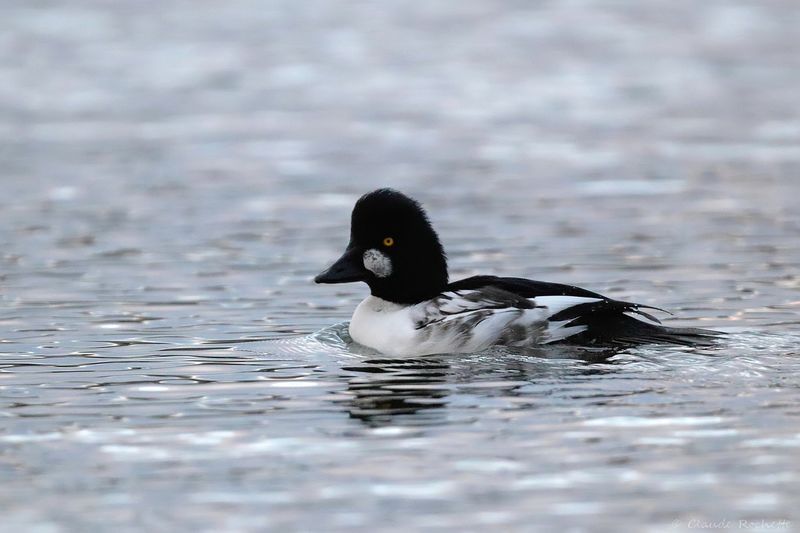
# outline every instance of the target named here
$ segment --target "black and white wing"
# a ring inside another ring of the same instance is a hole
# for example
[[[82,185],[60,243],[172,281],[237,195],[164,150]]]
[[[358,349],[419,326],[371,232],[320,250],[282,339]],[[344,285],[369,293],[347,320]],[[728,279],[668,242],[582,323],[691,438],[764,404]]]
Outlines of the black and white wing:
[[[560,341],[585,331],[586,326],[569,324],[572,320],[550,320],[553,316],[578,306],[600,302],[597,297],[565,296],[555,296],[527,298],[493,286],[487,286],[477,289],[448,291],[429,301],[418,305],[413,316],[414,326],[419,333],[417,343],[427,352],[467,352],[476,351],[492,345],[502,345],[520,347],[531,347]]]
[[[648,343],[663,343],[685,345],[711,344],[719,332],[694,328],[675,328],[663,326],[648,310],[664,311],[654,307],[611,299],[594,292],[574,286],[523,279],[489,276],[477,276],[451,283],[447,289],[457,293],[473,291],[480,293],[510,293],[520,301],[526,300],[535,308],[544,309],[547,326],[543,331],[549,333],[542,338],[542,343],[567,342],[601,345],[624,345]]]

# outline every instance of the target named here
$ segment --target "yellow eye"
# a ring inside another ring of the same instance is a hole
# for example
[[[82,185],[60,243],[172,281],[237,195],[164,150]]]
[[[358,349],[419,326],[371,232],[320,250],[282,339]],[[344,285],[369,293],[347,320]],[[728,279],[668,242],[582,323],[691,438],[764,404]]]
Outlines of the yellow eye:
[[[389,247],[393,246],[395,241],[394,240],[392,237],[387,237],[382,240],[384,246]]]

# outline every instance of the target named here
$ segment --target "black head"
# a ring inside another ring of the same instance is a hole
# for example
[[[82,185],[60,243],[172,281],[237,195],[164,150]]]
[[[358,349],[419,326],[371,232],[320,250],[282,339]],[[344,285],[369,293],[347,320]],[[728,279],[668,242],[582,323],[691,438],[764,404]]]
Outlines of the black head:
[[[448,281],[446,258],[438,237],[419,203],[397,191],[390,189],[380,189],[363,196],[358,200],[352,212],[350,241],[343,256],[330,267],[315,278],[316,283],[340,283],[363,281],[370,287],[372,295],[395,303],[412,304],[434,297],[446,288]]]

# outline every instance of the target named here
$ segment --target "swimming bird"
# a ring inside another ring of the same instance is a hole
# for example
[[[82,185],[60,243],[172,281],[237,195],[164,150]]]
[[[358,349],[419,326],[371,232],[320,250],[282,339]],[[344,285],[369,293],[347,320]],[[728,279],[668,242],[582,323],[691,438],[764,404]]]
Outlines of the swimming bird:
[[[352,212],[350,240],[343,255],[331,266],[314,278],[316,283],[366,282],[371,292],[356,308],[349,324],[350,337],[358,343],[392,356],[475,352],[494,345],[529,348],[558,343],[568,343],[590,346],[614,346],[646,343],[707,344],[718,332],[692,328],[664,327],[649,311],[662,311],[654,307],[612,299],[580,287],[512,277],[479,275],[450,283],[444,249],[423,208],[417,201],[395,190],[383,188],[366,194],[358,200]]]

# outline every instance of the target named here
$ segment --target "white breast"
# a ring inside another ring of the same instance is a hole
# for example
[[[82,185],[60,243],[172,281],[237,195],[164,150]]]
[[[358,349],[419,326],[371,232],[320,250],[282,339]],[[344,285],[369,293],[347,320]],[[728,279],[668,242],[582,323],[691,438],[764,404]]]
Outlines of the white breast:
[[[412,315],[413,306],[406,306],[394,303],[372,296],[368,296],[356,308],[349,325],[349,332],[354,341],[389,355],[400,355],[416,353],[415,347],[417,336]]]

